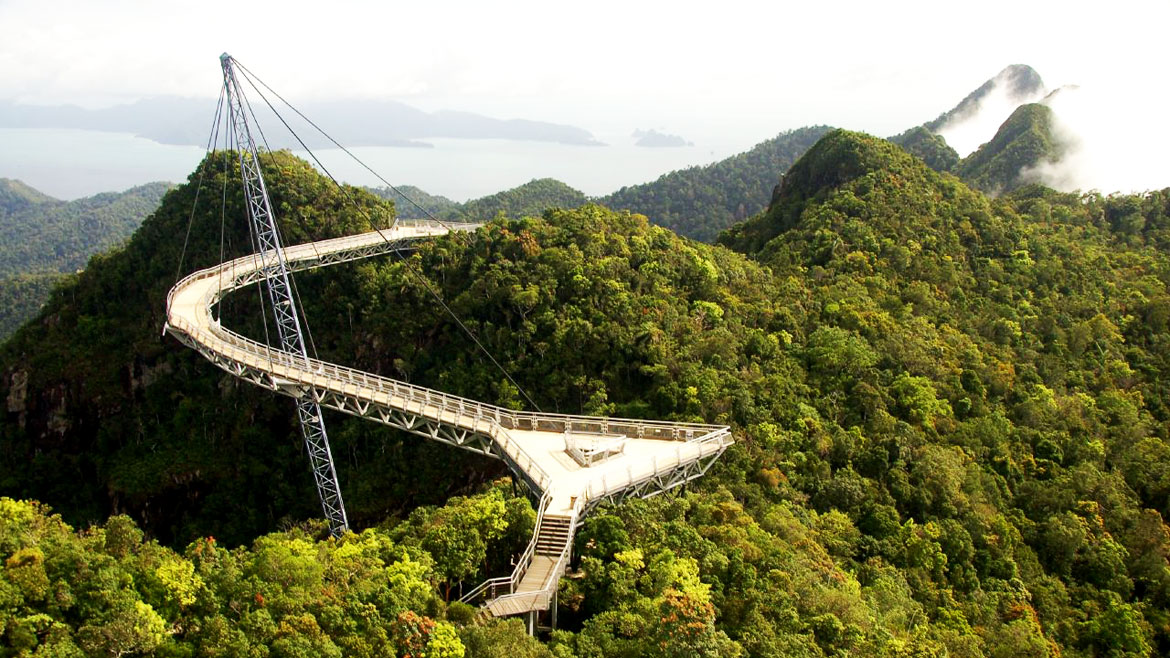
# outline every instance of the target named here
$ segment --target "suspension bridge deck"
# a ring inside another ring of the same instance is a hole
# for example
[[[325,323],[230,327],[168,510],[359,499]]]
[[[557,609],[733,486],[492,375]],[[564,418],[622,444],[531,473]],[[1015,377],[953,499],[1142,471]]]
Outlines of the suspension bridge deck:
[[[487,608],[498,616],[547,609],[567,562],[577,520],[599,502],[631,496],[650,496],[700,476],[733,440],[726,426],[522,412],[491,405],[277,349],[245,337],[221,326],[211,310],[227,293],[262,280],[275,263],[255,253],[193,273],[176,284],[168,296],[166,331],[236,377],[293,397],[312,396],[322,405],[503,460],[541,499],[537,529],[530,546],[511,577],[493,579],[476,590],[493,597]],[[408,249],[418,240],[445,234],[452,228],[434,223],[417,223],[363,234],[287,247],[282,252],[290,270],[306,270]],[[454,230],[473,230],[476,225],[456,225]],[[590,451],[577,444],[603,447]]]

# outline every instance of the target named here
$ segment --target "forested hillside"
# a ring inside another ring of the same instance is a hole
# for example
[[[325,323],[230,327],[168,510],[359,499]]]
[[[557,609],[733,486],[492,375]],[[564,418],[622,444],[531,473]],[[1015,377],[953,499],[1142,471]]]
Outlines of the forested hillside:
[[[398,185],[396,191],[388,187],[366,188],[371,192],[381,198],[394,202],[397,216],[403,219],[426,219],[430,217],[442,217],[458,209],[462,204],[440,195],[433,195],[413,185]]]
[[[712,242],[719,232],[762,211],[766,206],[774,188],[785,171],[830,128],[825,126],[814,126],[787,131],[745,152],[706,166],[698,166],[665,174],[653,182],[621,188],[610,195],[597,199],[598,203],[616,209],[626,209],[647,216],[651,222],[670,229],[680,235],[704,242]]]
[[[763,446],[774,445],[779,488],[793,487],[817,512],[846,514],[850,536],[843,549],[865,592],[889,568],[935,628],[924,633],[956,655],[1150,655],[1167,652],[1168,490],[1158,483],[1167,464],[1165,384],[1167,359],[1166,231],[1170,226],[1170,189],[1142,196],[1067,195],[1031,187],[994,203],[877,140],[842,132],[829,135],[788,174],[782,198],[769,213],[723,236],[723,243],[750,252],[797,288],[806,286],[807,325],[799,349],[804,385],[820,395],[762,430]]]
[[[1040,104],[1020,105],[1003,124],[992,139],[962,161],[955,169],[955,173],[972,187],[994,195],[1010,192],[1030,182],[1026,172],[1042,164],[1056,162],[1061,158],[1067,147],[1053,132],[1053,112],[1048,106]]]
[[[511,189],[467,202],[455,210],[447,211],[446,218],[467,221],[488,221],[501,213],[513,217],[539,215],[549,208],[575,208],[585,204],[588,200],[583,193],[557,180],[550,178],[534,180]]]
[[[83,268],[91,255],[125,241],[158,205],[169,184],[151,183],[119,193],[107,193],[68,202],[53,199],[18,181],[0,178],[0,304],[4,305],[0,317],[0,341],[8,336],[33,315],[48,298],[48,291],[61,276]]]
[[[429,297],[417,270],[546,410],[731,423],[738,441],[708,475],[683,493],[601,510],[584,523],[571,576],[560,583],[561,629],[537,644],[521,640],[517,624],[477,623],[471,610],[444,602],[449,593],[499,573],[530,527],[531,509],[491,480],[504,472],[498,464],[338,415],[328,417],[343,486],[355,525],[380,527],[336,541],[321,539],[321,526],[296,523],[318,513],[287,400],[231,379],[170,339],[158,339],[163,303],[194,196],[192,184],[178,188],[124,249],[96,261],[0,352],[6,410],[0,453],[0,495],[38,498],[81,527],[95,520],[106,525],[77,534],[29,505],[0,500],[6,640],[14,647],[57,641],[97,654],[148,650],[241,655],[257,644],[275,655],[373,655],[414,650],[424,655],[689,656],[1148,656],[1170,652],[1170,429],[1164,371],[1170,364],[1170,189],[1137,196],[1072,195],[1031,186],[992,200],[881,139],[834,130],[790,169],[769,209],[720,236],[725,249],[687,241],[637,215],[591,206],[493,222],[474,234],[437,238],[404,261],[384,258],[313,272],[297,279],[322,357],[449,391],[518,407],[522,398]],[[353,232],[390,219],[390,206],[356,190],[360,212],[302,162],[280,154],[265,169],[289,240]],[[198,210],[185,271],[218,260],[219,200]],[[253,335],[263,335],[250,290],[228,299],[223,321]],[[217,187],[237,174],[212,159],[202,165]],[[142,541],[123,511],[170,548]],[[229,236],[229,251],[246,241],[241,221]]]
[[[226,208],[220,194],[202,194],[195,208],[196,184],[175,189],[124,247],[93,258],[84,272],[57,289],[43,311],[0,348],[7,412],[0,441],[0,492],[46,501],[73,523],[85,524],[125,510],[153,535],[170,544],[213,533],[232,546],[273,528],[283,517],[309,518],[317,508],[288,402],[236,382],[172,340],[160,338],[166,293],[176,280],[189,219],[194,217],[182,271],[194,270],[250,249],[237,164],[207,161],[191,177],[218,191],[229,185]],[[449,457],[442,463],[413,454],[435,448],[413,442],[404,447],[371,424],[336,425],[347,463],[351,519],[371,523],[419,502],[442,501],[454,482],[469,479],[463,465],[473,463],[467,452]],[[273,204],[284,221],[282,233],[289,242],[349,234],[392,221],[392,206],[354,187],[343,193],[304,162],[282,152],[265,159]],[[331,304],[333,286],[356,291],[360,283],[340,270],[327,279],[301,278],[298,285],[308,313],[319,348],[350,334],[353,309]],[[223,311],[248,314],[240,329],[264,336],[261,316],[244,306],[256,298],[248,293],[229,299]],[[230,217],[222,245],[220,227]]]
[[[943,172],[953,172],[960,162],[960,158],[957,152],[947,144],[943,137],[922,126],[918,126],[888,139],[908,152],[920,158],[930,167],[936,171]]]
[[[511,217],[538,216],[549,208],[575,208],[587,203],[587,197],[581,192],[560,181],[550,178],[534,180],[510,189],[462,203],[455,202],[442,196],[429,194],[425,191],[410,185],[398,186],[398,192],[385,187],[369,189],[377,196],[394,202],[397,216],[403,219],[439,219],[457,221],[489,221],[501,213]]]
[[[18,180],[0,178],[0,215],[6,216],[43,204],[53,204],[56,200],[46,195]]]

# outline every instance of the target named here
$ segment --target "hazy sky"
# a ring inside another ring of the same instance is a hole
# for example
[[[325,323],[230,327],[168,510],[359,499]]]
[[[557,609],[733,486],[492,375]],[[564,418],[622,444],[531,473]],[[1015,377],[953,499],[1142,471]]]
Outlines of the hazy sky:
[[[1115,102],[1119,132],[1162,120],[1168,101],[1165,26],[1170,23],[1170,1],[1041,2],[989,0],[977,3],[911,2],[652,2],[595,0],[585,3],[510,1],[488,2],[284,1],[0,0],[0,97],[34,103],[114,104],[152,95],[217,96],[220,83],[217,56],[227,50],[290,100],[359,97],[391,97],[427,109],[455,109],[573,124],[599,134],[629,134],[634,128],[654,128],[699,142],[716,135],[750,145],[790,128],[818,122],[888,135],[936,116],[1007,64],[1026,63],[1037,69],[1050,87],[1076,82]]]

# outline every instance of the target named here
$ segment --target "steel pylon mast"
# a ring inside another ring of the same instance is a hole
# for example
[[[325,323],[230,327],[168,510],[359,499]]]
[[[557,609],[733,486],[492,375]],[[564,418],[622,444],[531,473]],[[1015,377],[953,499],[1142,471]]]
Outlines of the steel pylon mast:
[[[277,229],[271,203],[259,165],[258,150],[247,121],[247,107],[233,68],[234,60],[226,52],[220,57],[232,127],[237,146],[245,193],[248,216],[257,240],[264,278],[282,350],[303,357],[308,365],[309,359],[298,311],[290,283],[290,275]],[[297,399],[298,416],[323,511],[333,535],[337,536],[348,530],[348,523],[320,405],[311,390],[303,390]]]

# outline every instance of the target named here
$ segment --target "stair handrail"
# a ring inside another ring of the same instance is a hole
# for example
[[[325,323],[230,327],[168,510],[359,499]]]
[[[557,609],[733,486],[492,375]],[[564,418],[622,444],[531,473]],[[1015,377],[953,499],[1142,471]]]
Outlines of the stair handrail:
[[[551,492],[546,490],[538,502],[537,519],[532,536],[525,550],[517,561],[510,576],[498,577],[486,580],[468,593],[460,597],[459,601],[465,603],[473,600],[484,591],[491,587],[494,595],[495,588],[506,583],[509,591],[504,596],[514,593],[519,583],[530,566],[535,553],[545,513],[551,502]]]
[[[515,592],[492,599],[491,603],[520,599],[529,598],[543,606],[538,609],[548,609],[553,594],[559,586],[559,582],[571,559],[572,547],[577,526],[584,504],[583,498],[578,498],[571,509],[569,527],[564,546],[556,562],[542,583],[540,588],[532,591],[520,593]]]
[[[574,502],[570,517],[570,522],[565,544],[557,561],[542,585],[541,591],[545,597],[551,598],[551,594],[559,587],[559,580],[568,566],[571,557],[576,529],[585,498],[579,497]],[[545,606],[550,604],[546,598]]]

